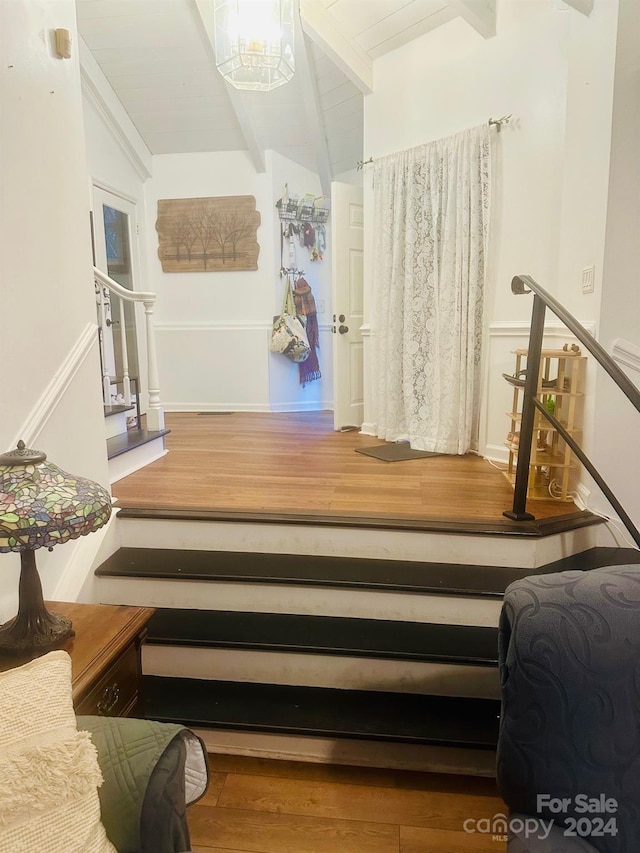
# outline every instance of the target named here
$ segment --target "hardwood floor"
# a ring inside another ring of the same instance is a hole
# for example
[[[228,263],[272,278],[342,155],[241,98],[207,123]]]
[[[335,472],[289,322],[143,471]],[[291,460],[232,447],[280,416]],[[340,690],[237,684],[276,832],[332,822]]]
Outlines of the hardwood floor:
[[[254,413],[226,414],[171,413],[165,418],[171,433],[167,438],[168,455],[113,485],[121,506],[172,509],[197,509],[260,512],[292,512],[313,515],[357,516],[490,522],[508,525],[501,513],[512,505],[513,491],[503,474],[487,461],[474,455],[437,457],[389,463],[354,452],[357,448],[381,444],[382,440],[356,432],[334,432],[331,412],[283,414]],[[531,502],[529,509],[540,519],[575,513],[575,505],[552,500]]]
[[[211,783],[205,798],[190,808],[188,815],[194,853],[369,853],[501,853],[507,846],[486,834],[464,832],[464,820],[487,818],[506,811],[506,806],[498,795],[493,780],[412,772],[311,764],[221,755],[210,755]]]

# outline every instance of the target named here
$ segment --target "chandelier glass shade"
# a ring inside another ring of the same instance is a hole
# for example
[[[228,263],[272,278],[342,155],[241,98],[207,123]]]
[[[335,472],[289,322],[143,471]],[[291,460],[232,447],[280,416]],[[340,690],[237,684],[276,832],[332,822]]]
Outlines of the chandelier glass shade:
[[[216,66],[225,79],[237,89],[243,90],[267,92],[280,86],[291,80],[295,71],[294,48],[294,0],[214,0],[214,17]]]

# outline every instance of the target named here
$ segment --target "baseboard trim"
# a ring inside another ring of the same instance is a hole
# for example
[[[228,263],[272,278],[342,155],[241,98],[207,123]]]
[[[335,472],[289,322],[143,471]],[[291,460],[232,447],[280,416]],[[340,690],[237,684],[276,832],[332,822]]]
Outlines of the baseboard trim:
[[[315,411],[333,411],[333,401],[307,401],[297,402],[292,402],[271,404],[270,412],[277,413]]]

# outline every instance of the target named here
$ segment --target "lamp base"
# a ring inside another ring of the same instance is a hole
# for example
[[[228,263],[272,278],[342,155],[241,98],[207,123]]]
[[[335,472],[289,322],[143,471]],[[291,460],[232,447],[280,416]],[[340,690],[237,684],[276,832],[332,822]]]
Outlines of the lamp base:
[[[11,620],[0,627],[0,653],[22,655],[30,651],[39,653],[58,646],[65,640],[74,635],[71,620],[63,615],[50,613],[45,607],[33,549],[21,552],[21,572],[19,588],[19,605],[18,614]]]
[[[21,620],[19,615],[0,627],[0,653],[21,655],[28,651],[41,652],[57,647],[65,640],[75,635],[70,619],[64,616],[50,613],[44,608],[41,617],[34,622]]]

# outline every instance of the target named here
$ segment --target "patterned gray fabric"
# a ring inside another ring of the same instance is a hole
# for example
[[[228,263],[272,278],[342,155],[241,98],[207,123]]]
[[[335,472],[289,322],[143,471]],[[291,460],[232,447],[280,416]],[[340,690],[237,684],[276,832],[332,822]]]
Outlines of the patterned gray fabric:
[[[513,812],[554,820],[554,835],[561,836],[578,824],[578,837],[565,836],[565,847],[549,837],[546,847],[513,843],[512,850],[593,850],[602,853],[627,853],[638,848],[640,836],[640,566],[623,566],[528,577],[508,586],[501,615],[499,645],[502,709],[498,749],[497,774],[500,793]],[[566,800],[566,805],[554,813],[547,807],[539,809],[538,797],[545,794]],[[616,802],[615,811],[602,809],[602,797]],[[584,846],[575,846],[582,834]]]

